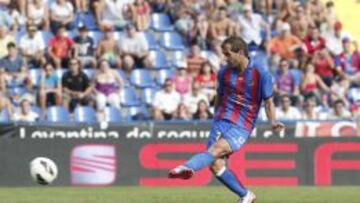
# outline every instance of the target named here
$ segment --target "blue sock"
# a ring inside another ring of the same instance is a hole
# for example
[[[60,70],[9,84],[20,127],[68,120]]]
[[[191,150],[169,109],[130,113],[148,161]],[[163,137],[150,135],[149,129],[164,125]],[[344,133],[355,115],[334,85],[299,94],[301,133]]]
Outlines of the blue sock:
[[[234,174],[229,169],[225,168],[217,174],[216,175],[217,179],[222,183],[229,189],[238,195],[238,196],[243,197],[247,194],[247,190],[240,182]]]
[[[212,154],[210,152],[206,151],[207,152],[200,153],[195,155],[189,160],[184,164],[187,167],[195,171],[196,171],[200,170],[212,164],[214,160],[214,158]]]

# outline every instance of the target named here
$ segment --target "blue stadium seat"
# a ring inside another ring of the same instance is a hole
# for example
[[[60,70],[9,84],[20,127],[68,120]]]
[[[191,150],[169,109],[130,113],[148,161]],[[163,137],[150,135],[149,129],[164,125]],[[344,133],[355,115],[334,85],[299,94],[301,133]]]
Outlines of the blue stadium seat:
[[[131,72],[130,79],[131,85],[132,83],[135,87],[142,88],[153,87],[155,86],[155,82],[154,82],[153,78],[152,78],[149,70],[141,69],[136,69]]]
[[[67,109],[61,106],[52,106],[47,109],[47,116],[46,120],[50,122],[69,122],[70,120],[69,111],[68,113]]]
[[[165,32],[161,34],[160,39],[160,43],[165,49],[172,50],[184,50],[185,48],[182,38],[177,32]]]
[[[130,86],[130,84],[129,80],[127,76],[123,70],[118,69],[117,71],[120,76],[123,80],[125,86]]]
[[[151,32],[145,32],[143,33],[149,45],[149,48],[152,50],[158,50],[160,48],[158,43],[153,33]]]
[[[142,102],[148,106],[152,106],[153,101],[155,94],[158,90],[158,88],[146,88],[142,90],[141,96]]]
[[[4,109],[0,111],[0,123],[2,123],[10,121],[10,117],[8,111],[5,109]]]
[[[147,120],[151,118],[149,111],[145,106],[136,106],[128,108],[128,116],[127,114],[128,120],[136,121],[143,120]]]
[[[98,30],[94,16],[91,14],[81,13],[77,13],[75,16],[75,23],[76,27],[86,26],[89,30]]]
[[[39,120],[43,120],[43,116],[44,116],[42,111],[40,107],[36,106],[31,106],[31,110],[39,115]]]
[[[41,69],[30,69],[29,72],[30,78],[32,82],[34,85],[35,86],[39,86],[40,84],[41,73]]]
[[[174,26],[172,24],[168,15],[164,13],[155,13],[151,15],[150,23],[150,27],[156,31],[160,31],[162,32],[166,31],[170,31],[174,30]]]
[[[153,68],[158,69],[164,69],[169,68],[169,66],[166,55],[163,51],[159,50],[160,51],[156,51],[152,50],[154,51],[150,51],[149,56],[153,62]]]
[[[57,77],[61,80],[61,79],[63,75],[67,70],[68,69],[57,69],[56,71],[55,69]]]
[[[96,114],[95,110],[91,107],[87,106],[78,106],[80,107],[76,107],[74,111],[74,122],[96,122]]]
[[[87,34],[93,39],[94,42],[94,46],[97,46],[100,41],[103,37],[103,33],[100,31],[91,31]]]
[[[93,69],[83,69],[83,71],[87,76],[89,79],[90,80],[92,80],[94,78],[96,71]]]
[[[122,88],[121,91],[120,97],[121,105],[125,107],[136,106],[142,105],[141,104],[141,102],[138,97],[134,88],[130,87],[124,87],[126,88]]]
[[[45,44],[48,45],[50,41],[54,36],[52,32],[48,31],[42,31],[41,33]]]
[[[72,39],[74,39],[77,35],[78,37],[78,31],[76,30],[71,30],[69,31],[70,30],[66,31],[66,36]]]
[[[104,109],[105,117],[105,121],[108,122],[114,122],[118,123],[122,121],[122,116],[120,112],[117,108],[109,106]]]
[[[176,51],[172,52],[172,65],[176,67],[178,66],[179,62],[182,62],[187,60],[187,52],[185,51]]]
[[[24,87],[11,87],[13,88],[9,88],[8,91],[9,96],[12,97],[20,96],[24,95],[27,91],[28,90]]]
[[[175,74],[173,70],[168,70],[165,69],[157,71],[156,78],[156,83],[160,86],[162,86],[167,78],[172,78],[174,75]]]

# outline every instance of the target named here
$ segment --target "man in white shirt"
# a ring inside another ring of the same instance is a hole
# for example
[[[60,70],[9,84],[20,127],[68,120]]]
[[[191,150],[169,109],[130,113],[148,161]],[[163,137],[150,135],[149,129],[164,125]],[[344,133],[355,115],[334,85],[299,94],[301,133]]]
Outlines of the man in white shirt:
[[[261,34],[261,30],[264,29],[267,31],[267,34],[270,34],[270,29],[269,25],[265,22],[259,14],[253,13],[251,5],[248,4],[244,6],[244,14],[239,16],[238,20],[240,24],[241,33],[244,40],[248,43],[254,42],[255,44],[259,46],[260,45],[262,41]]]
[[[291,101],[289,96],[287,95],[283,95],[281,98],[281,100],[280,107],[276,108],[276,115],[278,120],[297,120],[301,119],[301,115],[300,111],[296,108],[291,106]]]
[[[333,110],[329,113],[328,118],[329,119],[341,120],[346,119],[351,119],[352,116],[350,112],[345,108],[345,104],[343,100],[339,99],[340,100],[336,100],[333,105]]]
[[[37,32],[37,30],[36,26],[31,25],[27,25],[27,34],[22,36],[20,39],[19,46],[21,52],[27,63],[32,65],[37,68],[41,66],[41,65],[45,63],[45,59],[44,55],[45,45],[43,38],[42,39],[41,33]]]
[[[35,112],[31,110],[31,104],[29,100],[28,99],[24,99],[21,103],[21,107],[20,111],[15,113],[13,116],[13,121],[30,122],[34,122],[38,120],[39,119],[39,115]]]
[[[164,120],[162,119],[168,120],[172,119],[176,112],[177,108],[181,101],[181,98],[180,94],[175,91],[174,88],[173,84],[171,79],[166,79],[164,85],[163,89],[159,90],[155,95],[153,103],[153,107],[154,117],[155,120]]]
[[[126,18],[127,14],[127,13],[130,9],[130,5],[135,1],[133,0],[101,0],[94,3],[96,19],[101,28],[102,29],[106,28],[115,29],[122,29],[128,22]]]
[[[121,53],[124,57],[127,56],[131,56],[134,60],[137,66],[143,67],[149,65],[149,61],[148,57],[149,51],[149,46],[145,37],[143,33],[137,31],[134,25],[133,24],[129,24],[125,26],[126,30],[126,31],[124,35],[119,42],[119,46]]]
[[[195,82],[193,82],[191,92],[188,93],[184,95],[183,99],[183,103],[186,105],[189,110],[190,113],[192,114],[196,113],[198,107],[198,103],[202,100],[204,100],[209,107],[209,102],[207,97],[206,95],[199,92],[200,88],[200,87],[199,83]]]
[[[323,36],[325,40],[327,49],[335,56],[341,54],[343,51],[343,40],[347,38],[351,40],[351,36],[343,31],[342,30],[342,26],[341,22],[336,22],[333,29],[330,30],[324,33]]]

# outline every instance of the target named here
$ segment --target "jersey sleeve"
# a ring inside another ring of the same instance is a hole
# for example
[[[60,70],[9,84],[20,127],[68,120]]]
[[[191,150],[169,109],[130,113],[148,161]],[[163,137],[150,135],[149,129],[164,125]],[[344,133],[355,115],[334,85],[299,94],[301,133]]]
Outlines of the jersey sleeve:
[[[273,96],[273,87],[274,83],[272,75],[267,71],[262,71],[261,76],[261,90],[262,98],[265,100]]]

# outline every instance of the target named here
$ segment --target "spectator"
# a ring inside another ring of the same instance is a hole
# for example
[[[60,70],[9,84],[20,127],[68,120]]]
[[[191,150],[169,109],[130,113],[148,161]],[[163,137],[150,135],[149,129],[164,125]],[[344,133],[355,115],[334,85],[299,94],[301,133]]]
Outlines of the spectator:
[[[227,0],[227,10],[231,17],[232,16],[237,16],[244,11],[244,7],[243,3],[240,2],[236,0]]]
[[[19,111],[14,113],[13,117],[12,118],[13,121],[28,122],[34,122],[39,120],[39,116],[38,113],[34,112],[31,108],[31,103],[29,100],[25,99],[24,98],[21,102],[21,107]]]
[[[191,44],[195,44],[199,45],[200,48],[204,50],[208,49],[209,45],[208,44],[208,37],[209,27],[209,23],[206,18],[206,15],[203,13],[201,13],[195,17],[195,24],[189,32],[188,35],[190,45]]]
[[[15,4],[11,4],[8,8],[8,13],[11,19],[11,30],[13,30],[15,32],[25,25],[25,16],[19,10],[17,5]]]
[[[356,43],[354,41],[355,47],[355,49],[352,53],[351,50],[351,46],[350,48],[351,43],[349,39],[347,38],[346,37],[343,41],[343,52],[335,58],[337,69],[340,70],[344,71],[347,75],[353,75],[359,72],[360,72],[360,52],[358,51]]]
[[[200,73],[197,77],[196,75],[195,81],[199,83],[202,94],[203,93],[206,95],[209,101],[213,101],[214,98],[216,94],[216,76],[215,72],[213,68],[209,62],[204,62],[206,63],[203,63],[201,68]]]
[[[209,109],[208,104],[205,100],[200,100],[198,103],[197,111],[193,115],[193,119],[198,120],[209,120],[213,118],[213,114],[211,113]]]
[[[117,68],[121,66],[121,59],[119,55],[119,51],[116,40],[114,38],[113,34],[110,29],[105,29],[104,32],[104,36],[99,43],[97,47],[96,54],[98,57],[99,58],[104,59],[112,66],[118,67]]]
[[[329,54],[328,50],[325,47],[315,54],[315,56],[312,62],[314,65],[316,74],[319,75],[326,85],[330,87],[334,78],[334,72],[336,72],[335,67],[335,65],[333,59]]]
[[[72,0],[76,3],[75,4],[77,11],[77,13],[87,13],[89,10],[89,2],[91,1],[87,0]]]
[[[190,120],[192,118],[190,113],[189,112],[187,107],[184,103],[180,103],[177,108],[175,118],[177,120]]]
[[[16,76],[21,70],[24,65],[24,61],[22,57],[18,52],[18,50],[15,44],[11,42],[7,45],[8,55],[3,58],[2,58],[0,62],[1,66],[5,68],[6,72],[13,76]]]
[[[296,120],[301,119],[301,115],[298,109],[292,106],[291,105],[291,101],[289,96],[287,95],[283,95],[281,98],[280,107],[276,108],[276,115],[278,120]]]
[[[305,98],[305,103],[303,111],[301,115],[301,118],[304,120],[318,120],[320,119],[320,115],[318,111],[317,112],[315,108],[316,106],[316,98],[313,96],[309,96]]]
[[[128,24],[126,27],[126,33],[123,37],[120,43],[120,48],[121,54],[125,56],[128,55],[132,57],[134,59],[136,66],[141,67],[149,67],[149,61],[148,57],[149,51],[149,46],[143,33],[138,32],[133,24]]]
[[[133,58],[131,56],[127,55],[125,56],[124,56],[122,65],[122,69],[127,76],[130,77],[131,73],[131,72],[135,67],[135,62]]]
[[[202,64],[206,62],[206,60],[205,58],[201,56],[201,52],[200,48],[197,44],[193,44],[191,47],[190,53],[188,57],[187,56],[187,61],[188,71],[192,77],[196,77],[200,72],[200,71]]]
[[[60,105],[62,102],[61,81],[54,70],[53,66],[49,63],[47,63],[43,68],[41,74],[39,93],[40,106],[44,112],[47,106]]]
[[[284,1],[279,1],[278,5],[277,5],[279,10],[278,10],[277,14],[277,18],[282,19],[280,20],[288,22],[295,14],[295,1],[283,0]]]
[[[153,104],[153,115],[155,120],[169,120],[173,118],[176,112],[178,105],[180,104],[181,98],[180,94],[175,91],[174,88],[173,84],[171,79],[166,79],[163,88],[157,92],[156,93],[154,97]]]
[[[44,65],[46,61],[44,53],[45,53],[45,44],[43,39],[41,35],[37,30],[36,26],[35,26],[28,24],[27,27],[27,35],[23,35],[20,39],[19,46],[22,54],[25,60],[30,67],[37,67],[35,68],[41,67]]]
[[[12,104],[9,98],[8,97],[7,98],[5,94],[0,92],[0,111],[1,113],[4,109],[5,110],[7,111],[9,116],[11,117],[12,113]]]
[[[147,1],[148,0],[135,0],[134,5],[133,3],[131,7],[133,18],[133,22],[135,22],[136,26],[139,31],[144,31],[148,29],[150,21],[150,15],[151,9]]]
[[[305,72],[302,78],[301,83],[301,87],[300,85],[301,91],[305,96],[309,94],[316,94],[314,95],[318,98],[316,99],[320,99],[320,90],[322,89],[324,92],[329,93],[330,93],[330,89],[318,75],[314,72],[314,66],[310,63],[306,65]]]
[[[13,19],[12,18],[9,14],[5,9],[1,9],[3,10],[0,10],[0,26],[4,26],[8,28],[10,28],[11,27],[13,23]]]
[[[326,42],[326,46],[329,51],[330,51],[332,55],[336,55],[335,56],[340,54],[344,51],[342,41],[347,38],[351,40],[351,36],[343,31],[342,30],[342,23],[338,21],[339,22],[336,22],[333,29],[331,28],[323,34],[323,36]]]
[[[79,35],[74,38],[75,56],[77,59],[78,57],[80,61],[82,65],[82,66],[87,67],[92,66],[90,67],[96,68],[96,60],[94,56],[94,47],[95,49],[94,40],[88,35],[88,31],[87,27],[83,26],[79,28]]]
[[[126,18],[128,14],[127,14],[130,8],[130,6],[131,0],[99,0],[101,1],[96,1],[94,4],[95,10],[95,14],[97,22],[100,27],[101,30],[106,29],[123,29],[126,24],[127,24],[127,20]]]
[[[49,10],[47,4],[42,0],[31,0],[33,1],[28,1],[27,10],[27,20],[29,24],[32,24],[36,26],[40,29],[45,30],[49,30],[50,23],[49,22],[50,17],[49,16]]]
[[[49,49],[48,53],[50,57],[50,58],[55,65],[55,69],[59,69],[62,67],[68,67],[68,62],[71,57],[71,51],[72,53],[74,43],[73,40],[65,35],[65,27],[61,26],[57,31],[57,34],[50,40],[49,45]]]
[[[338,18],[335,12],[334,6],[334,2],[330,0],[328,2],[327,0],[325,14],[326,22],[329,27],[333,27],[338,20]]]
[[[0,58],[2,58],[8,55],[8,51],[7,47],[9,43],[11,43],[15,44],[15,40],[14,36],[8,33],[8,29],[7,26],[3,25],[0,24]]]
[[[184,104],[186,105],[189,110],[190,113],[192,114],[196,113],[198,106],[199,101],[203,100],[204,101],[209,105],[208,99],[205,94],[201,93],[200,90],[200,86],[198,82],[193,82],[191,91],[184,95],[183,99],[182,99]]]
[[[105,108],[107,103],[116,108],[120,109],[120,101],[119,88],[122,88],[124,83],[120,76],[119,75],[115,70],[110,69],[110,67],[109,63],[105,60],[101,60],[98,65],[98,71],[96,75],[95,76],[95,83],[94,85],[96,102],[98,111],[103,112]]]
[[[295,36],[290,33],[290,27],[288,23],[284,23],[282,26],[281,31],[279,35],[271,39],[268,46],[268,53],[271,54],[278,55],[282,58],[287,59],[294,58],[295,56],[295,52],[301,50],[301,47],[302,43],[299,38]]]
[[[346,109],[345,108],[345,103],[341,100],[336,100],[333,105],[333,108],[329,115],[328,119],[333,119],[337,120],[346,119],[351,119],[351,113]]]
[[[266,30],[267,34],[268,34],[267,38],[270,38],[270,29],[269,25],[265,22],[259,14],[253,13],[251,5],[245,5],[244,8],[244,14],[239,16],[238,20],[240,24],[241,34],[243,38],[248,44],[252,42],[259,46],[262,42],[263,40],[261,34],[261,30]]]
[[[177,69],[176,73],[173,79],[173,82],[175,86],[175,90],[181,95],[183,95],[189,92],[191,88],[192,78],[187,72],[187,67],[186,63],[182,62],[184,63],[179,63]]]
[[[319,35],[319,31],[315,26],[311,26],[308,33],[308,35],[303,39],[307,52],[310,56],[321,50],[325,47],[325,39]]]
[[[151,8],[152,12],[155,13],[163,13],[167,12],[167,11],[169,7],[168,4],[172,1],[164,0],[153,0],[149,1]]]
[[[210,22],[210,28],[209,33],[211,37],[211,39],[216,41],[221,42],[228,36],[234,35],[235,31],[235,24],[231,19],[227,17],[227,12],[225,7],[219,7],[221,8],[217,9],[215,14],[213,18]]]
[[[64,105],[72,112],[77,106],[82,105],[90,105],[91,89],[90,81],[88,77],[82,70],[80,61],[74,58],[69,61],[70,66],[69,71],[65,72],[62,77],[62,85],[64,97]]]
[[[7,92],[7,87],[8,75],[7,75],[4,67],[0,67],[0,95],[2,98],[4,94],[5,95]]]
[[[74,19],[74,9],[72,4],[66,0],[55,0],[50,6],[50,18],[51,20],[50,25],[53,32],[57,31],[60,27],[66,27],[66,29],[71,30],[75,27],[73,23]]]
[[[280,62],[280,66],[278,71],[275,76],[275,80],[274,91],[276,93],[277,101],[281,96],[285,95],[289,95],[294,104],[295,104],[300,93],[299,89],[299,85],[295,79],[293,75],[289,70],[289,64],[287,60],[283,58]]]
[[[295,10],[295,14],[294,15],[289,21],[289,22],[291,26],[291,30],[294,35],[301,39],[304,39],[309,32],[308,28],[315,27],[314,21],[313,20],[308,13],[304,10],[303,6],[299,5],[298,5]]]
[[[195,25],[195,23],[191,15],[191,12],[185,9],[180,9],[179,13],[179,17],[175,23],[175,27],[184,37],[188,36],[189,31],[193,29]]]

